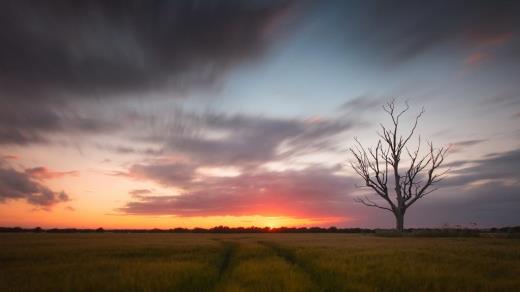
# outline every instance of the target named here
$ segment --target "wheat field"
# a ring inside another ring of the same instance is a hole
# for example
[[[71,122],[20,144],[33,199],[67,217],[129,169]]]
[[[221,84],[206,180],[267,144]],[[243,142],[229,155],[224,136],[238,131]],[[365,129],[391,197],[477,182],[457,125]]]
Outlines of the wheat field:
[[[155,234],[147,233],[125,234],[116,233],[78,234],[23,233],[19,234],[0,234],[0,291],[512,291],[520,289],[520,239],[480,238],[389,238],[370,235],[334,234]]]

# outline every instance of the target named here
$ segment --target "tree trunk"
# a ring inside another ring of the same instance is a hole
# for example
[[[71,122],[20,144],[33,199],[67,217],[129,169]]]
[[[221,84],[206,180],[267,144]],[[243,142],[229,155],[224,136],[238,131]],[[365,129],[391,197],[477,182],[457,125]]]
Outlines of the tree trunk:
[[[404,230],[404,214],[400,213],[401,212],[397,212],[395,213],[396,221],[396,230],[399,232],[403,232]]]

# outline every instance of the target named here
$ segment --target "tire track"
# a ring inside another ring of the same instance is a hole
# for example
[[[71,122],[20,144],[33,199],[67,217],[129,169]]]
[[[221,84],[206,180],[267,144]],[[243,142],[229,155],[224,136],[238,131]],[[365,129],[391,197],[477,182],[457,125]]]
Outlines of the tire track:
[[[279,257],[283,259],[289,263],[297,267],[307,275],[315,285],[317,287],[317,291],[340,291],[339,287],[334,287],[322,277],[321,278],[320,274],[325,274],[328,272],[324,270],[319,270],[315,267],[310,265],[311,264],[298,258],[294,252],[288,248],[282,246],[278,244],[271,242],[263,241],[259,241],[258,243],[270,249]]]
[[[217,276],[214,283],[212,288],[206,291],[223,291],[227,280],[226,278],[230,273],[231,275],[233,259],[235,255],[238,248],[238,243],[231,241],[224,241],[217,238],[211,239],[219,243],[221,247],[221,255],[219,260],[217,264]]]
[[[221,243],[223,246],[224,250],[223,254],[222,259],[218,267],[218,271],[219,279],[220,281],[226,273],[230,268],[230,266],[231,260],[235,252],[237,247],[237,243],[233,242],[223,242]]]

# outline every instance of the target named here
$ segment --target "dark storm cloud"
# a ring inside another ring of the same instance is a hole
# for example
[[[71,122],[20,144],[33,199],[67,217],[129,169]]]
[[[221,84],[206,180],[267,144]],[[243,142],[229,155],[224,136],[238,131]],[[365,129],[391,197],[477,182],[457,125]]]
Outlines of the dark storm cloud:
[[[520,55],[518,36],[520,32],[520,3],[516,1],[458,0],[423,1],[405,0],[397,1],[372,1],[354,2],[338,1],[336,10],[340,10],[344,21],[342,29],[349,37],[349,46],[359,46],[363,49],[394,62],[403,62],[441,45],[453,45],[482,50],[477,53],[483,56],[490,56],[496,49],[505,45],[511,45],[502,53],[514,55],[517,59]]]
[[[33,179],[33,175],[30,173],[17,171],[4,162],[0,161],[0,204],[9,200],[24,200],[28,203],[37,206],[47,208],[57,203],[69,201],[68,195],[63,192],[55,192],[39,182]]]
[[[170,214],[182,216],[240,215],[275,215],[304,216],[342,216],[351,215],[353,212],[347,212],[352,205],[351,198],[347,195],[353,190],[354,182],[351,178],[334,174],[337,168],[308,168],[304,170],[277,172],[262,171],[249,173],[234,177],[208,177],[201,181],[190,183],[186,186],[186,190],[178,196],[144,196],[136,200],[127,203],[120,211],[129,214]],[[162,177],[157,178],[162,181]]]
[[[0,15],[0,98],[25,99],[88,96],[95,97],[121,94],[166,86],[181,90],[194,86],[205,86],[213,83],[232,66],[259,56],[270,43],[271,35],[279,20],[285,16],[289,8],[287,1],[213,1],[205,3],[194,1],[162,1],[158,0],[128,1],[81,0],[77,1],[29,1],[21,0],[1,3]]]

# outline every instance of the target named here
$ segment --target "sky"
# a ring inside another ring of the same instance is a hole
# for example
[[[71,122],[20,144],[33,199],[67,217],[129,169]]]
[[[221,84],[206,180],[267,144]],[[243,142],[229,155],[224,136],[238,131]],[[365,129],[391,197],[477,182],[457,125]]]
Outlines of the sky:
[[[356,203],[355,198],[370,194],[348,164],[353,158],[348,151],[357,138],[365,145],[376,145],[379,125],[392,122],[380,106],[393,99],[399,107],[411,106],[401,122],[405,132],[421,108],[426,109],[416,130],[423,141],[432,141],[436,147],[451,146],[443,168],[450,170],[437,191],[420,200],[406,212],[406,227],[473,226],[520,225],[520,3],[516,1],[273,1],[2,1],[0,15],[0,226],[104,228],[154,228],[230,226],[320,226],[393,228],[393,214]]]

